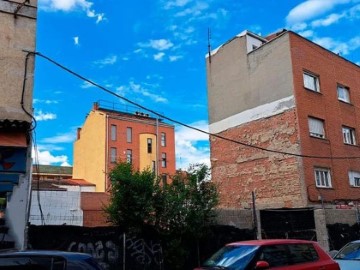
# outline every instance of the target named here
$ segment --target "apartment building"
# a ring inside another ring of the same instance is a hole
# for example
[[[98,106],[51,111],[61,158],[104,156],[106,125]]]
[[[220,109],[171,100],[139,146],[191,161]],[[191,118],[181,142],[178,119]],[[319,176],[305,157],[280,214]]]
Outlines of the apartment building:
[[[89,113],[82,128],[78,128],[77,139],[74,144],[73,178],[78,179],[83,179],[96,185],[96,192],[105,192],[109,190],[110,186],[108,178],[108,174],[118,161],[131,162],[136,170],[150,169],[165,182],[170,181],[169,176],[175,174],[175,153],[174,126],[167,124],[160,119],[139,111],[129,112],[120,111],[113,108],[107,108],[106,103],[99,103],[94,103],[93,109]]]
[[[252,207],[252,191],[256,196],[256,205],[257,209],[278,208],[331,207],[335,208],[340,205],[356,206],[360,200],[360,66],[326,49],[291,31],[284,30],[267,37],[262,37],[248,31],[244,31],[219,47],[206,56],[206,60],[209,113],[209,130],[215,135],[210,137],[212,177],[219,184],[220,196],[220,208],[242,209]]]
[[[27,52],[35,50],[35,36],[37,13],[37,0],[31,0],[27,1],[19,0],[8,1],[0,0],[0,183],[1,211],[0,226],[2,240],[0,244],[0,248],[10,248],[15,247],[20,249],[26,247],[26,234],[29,204],[31,169],[31,143],[33,86],[34,64],[34,55]]]

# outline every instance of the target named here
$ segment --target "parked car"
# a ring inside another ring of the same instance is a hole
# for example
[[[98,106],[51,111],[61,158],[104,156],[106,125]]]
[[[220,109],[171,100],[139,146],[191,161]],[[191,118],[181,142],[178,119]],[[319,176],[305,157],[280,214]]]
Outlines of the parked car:
[[[340,265],[340,269],[343,270],[360,270],[360,240],[358,240],[350,242],[340,249],[333,257],[338,263]]]
[[[243,270],[263,269],[294,270],[340,270],[339,266],[316,242],[304,240],[280,239],[272,240],[257,240],[237,242],[228,244],[222,248],[213,255],[199,268],[193,270],[210,269]]]
[[[24,269],[29,270],[33,269],[46,270],[103,270],[101,267],[91,255],[83,253],[68,252],[60,251],[31,250],[30,250],[24,251],[9,251],[0,253],[0,269],[15,270],[22,270]]]

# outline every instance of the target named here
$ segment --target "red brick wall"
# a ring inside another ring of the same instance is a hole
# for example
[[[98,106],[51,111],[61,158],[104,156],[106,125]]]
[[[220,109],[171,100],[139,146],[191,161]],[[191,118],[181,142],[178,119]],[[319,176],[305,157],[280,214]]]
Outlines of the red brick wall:
[[[121,121],[110,117],[108,122],[109,126],[108,139],[109,143],[108,150],[109,155],[108,160],[110,160],[110,147],[116,147],[119,158],[123,161],[126,161],[126,150],[131,148],[133,156],[133,162],[134,168],[138,169],[140,160],[139,154],[140,150],[139,148],[140,144],[139,137],[140,134],[148,133],[156,135],[156,123],[153,118],[149,124],[150,119],[146,120],[149,121],[138,122],[122,120]],[[159,146],[159,151],[158,155],[160,160],[158,161],[159,169],[159,174],[168,174],[172,175],[175,174],[176,167],[175,152],[175,147],[174,128],[170,126],[163,126],[159,123],[158,132],[159,136],[158,140]],[[111,138],[111,134],[110,130],[112,124],[117,126],[117,140],[112,142]],[[132,127],[132,143],[127,143],[126,138],[126,131],[127,127]],[[166,152],[167,162],[167,168],[161,168],[161,153]],[[166,133],[166,146],[161,146],[161,132]],[[155,148],[156,146],[156,142],[153,142]],[[112,164],[109,164],[111,169]]]
[[[87,227],[110,226],[113,224],[107,222],[107,217],[104,211],[103,212],[103,207],[109,203],[110,196],[108,193],[98,192],[81,192],[81,208],[83,212],[83,226]]]
[[[293,69],[294,79],[294,88],[296,99],[302,153],[305,155],[326,156],[339,156],[360,157],[360,150],[359,146],[344,145],[342,135],[342,124],[356,129],[357,143],[360,144],[360,68],[354,64],[290,32],[290,39]],[[336,200],[349,200],[360,199],[360,188],[350,187],[348,176],[348,171],[353,170],[360,171],[360,159],[346,159],[342,160],[330,159],[312,159],[306,158],[304,161],[304,173],[306,185],[309,191],[310,199],[317,200],[319,195],[323,196],[324,200],[332,202]],[[331,169],[332,185],[331,189],[323,188],[316,190],[315,186],[314,171],[314,166],[327,167]],[[309,116],[316,117],[325,120],[326,140],[309,137],[308,121]],[[303,70],[307,70],[319,75],[321,93],[317,93],[307,90],[303,86]],[[338,100],[337,95],[337,83],[344,85],[350,88],[351,104],[347,104]]]
[[[97,227],[112,226],[114,225],[108,222],[107,223],[107,218],[104,211],[100,210],[85,210],[87,211],[83,211],[83,226],[86,227]]]
[[[254,190],[256,194],[256,205],[260,208],[287,207],[301,207],[305,205],[303,189],[301,188],[302,180],[299,170],[299,166],[298,158],[281,154],[272,153],[245,146],[214,137],[211,137],[211,146],[212,178],[218,185],[220,193],[220,208],[242,208],[251,207],[252,198],[251,194]],[[295,110],[293,109],[272,117],[266,118],[248,123],[225,131],[219,135],[249,144],[264,148],[295,153],[299,152],[297,123]]]

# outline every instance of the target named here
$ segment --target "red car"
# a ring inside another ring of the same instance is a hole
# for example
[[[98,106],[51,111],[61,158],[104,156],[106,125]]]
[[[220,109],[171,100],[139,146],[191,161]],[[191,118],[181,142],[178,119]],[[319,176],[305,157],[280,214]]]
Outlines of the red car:
[[[204,262],[203,266],[193,270],[215,269],[238,270],[257,270],[261,269],[282,270],[340,270],[338,263],[333,260],[316,242],[304,240],[282,239],[275,239],[273,240],[257,240],[237,242],[228,244],[221,249]]]

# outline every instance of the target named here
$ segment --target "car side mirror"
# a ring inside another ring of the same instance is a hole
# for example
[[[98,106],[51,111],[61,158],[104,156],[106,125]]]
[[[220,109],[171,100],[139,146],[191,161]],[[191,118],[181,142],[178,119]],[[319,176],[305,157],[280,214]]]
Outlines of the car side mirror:
[[[256,264],[255,269],[259,270],[262,269],[269,269],[270,267],[269,263],[265,261],[258,261]]]

